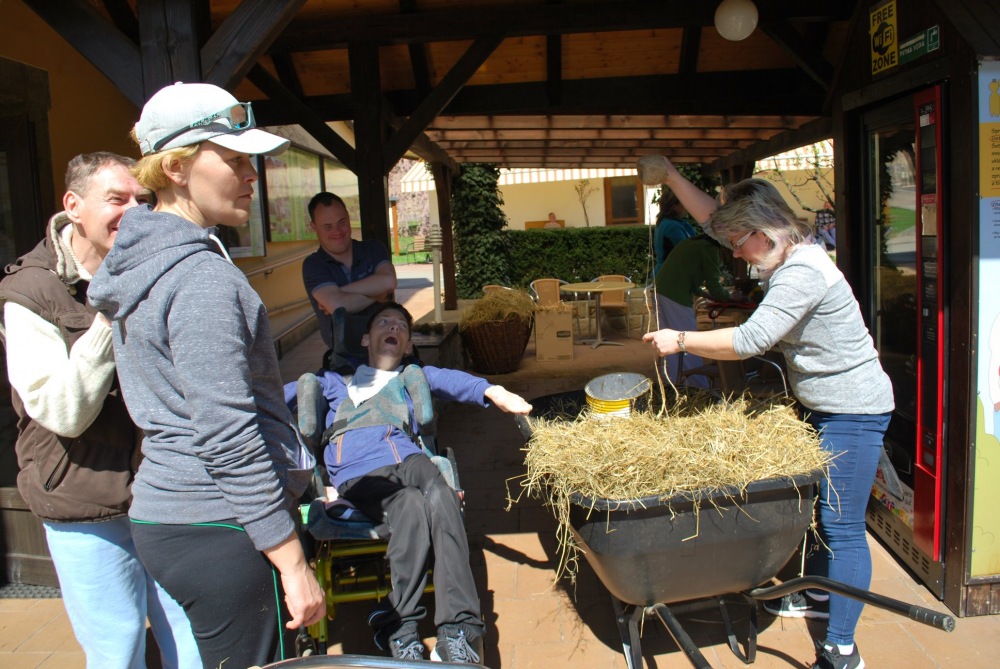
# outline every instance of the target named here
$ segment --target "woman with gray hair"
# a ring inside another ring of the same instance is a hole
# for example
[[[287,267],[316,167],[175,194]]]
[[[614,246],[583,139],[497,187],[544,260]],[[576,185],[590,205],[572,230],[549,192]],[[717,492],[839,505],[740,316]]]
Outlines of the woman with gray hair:
[[[706,331],[659,330],[643,336],[662,356],[684,351],[719,360],[745,359],[778,347],[783,353],[792,389],[803,408],[804,418],[818,430],[823,448],[833,455],[829,479],[822,482],[818,514],[818,531],[821,539],[808,555],[806,571],[867,590],[871,581],[871,558],[866,538],[865,510],[894,403],[891,382],[883,370],[859,306],[845,278],[823,249],[813,243],[811,226],[799,221],[771,183],[751,178],[725,188],[717,202],[690,183],[665,158],[666,182],[709,234],[756,268],[763,280],[764,298],[751,317],[738,327]],[[768,611],[784,617],[809,617],[828,620],[825,639],[817,643],[816,669],[863,669],[864,663],[854,642],[854,631],[864,604],[835,594],[807,591],[764,604]]]
[[[291,425],[265,307],[241,270],[233,265],[213,233],[217,225],[237,226],[248,221],[257,173],[251,155],[281,153],[289,141],[255,128],[250,106],[213,84],[177,84],[159,90],[145,105],[133,132],[143,156],[133,171],[139,183],[155,192],[157,205],[133,207],[121,218],[115,244],[90,284],[89,301],[111,320],[113,344],[126,405],[143,434],[141,463],[132,488],[131,529],[142,563],[187,612],[205,668],[261,666],[287,657],[297,628],[316,622],[325,613],[324,598],[304,554],[296,532],[294,501],[304,490],[312,468]]]

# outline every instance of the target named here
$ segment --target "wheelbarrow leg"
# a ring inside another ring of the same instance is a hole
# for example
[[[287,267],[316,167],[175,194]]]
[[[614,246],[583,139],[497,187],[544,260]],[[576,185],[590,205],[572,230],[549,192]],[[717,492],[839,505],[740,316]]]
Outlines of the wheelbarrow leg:
[[[731,651],[745,664],[751,664],[755,662],[757,635],[758,629],[757,624],[758,606],[756,601],[749,597],[745,597],[749,607],[749,627],[746,654],[741,651],[729,614],[726,602],[723,597],[717,597],[716,600],[718,604],[723,624]]]
[[[612,602],[614,609],[615,617],[622,643],[628,669],[642,669],[644,665],[641,652],[639,625],[644,615],[644,608],[624,604],[612,595]]]
[[[713,669],[695,643],[685,631],[673,614],[666,605],[659,603],[649,608],[657,615],[677,644],[686,655],[696,669]]]

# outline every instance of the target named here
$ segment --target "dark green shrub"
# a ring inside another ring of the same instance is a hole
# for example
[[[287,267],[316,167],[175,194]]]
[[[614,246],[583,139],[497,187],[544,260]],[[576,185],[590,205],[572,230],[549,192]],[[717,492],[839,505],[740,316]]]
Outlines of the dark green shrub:
[[[503,201],[497,185],[499,170],[494,165],[469,163],[461,165],[461,172],[455,180],[452,191],[452,212],[455,246],[455,257],[457,269],[456,282],[458,298],[472,298],[480,296],[482,286],[488,284],[510,285],[509,256],[508,238],[504,230],[507,224],[506,216],[501,208]]]
[[[552,277],[563,279],[571,283],[587,281],[604,274],[624,274],[638,285],[644,285],[652,279],[646,275],[651,272],[650,251],[651,226],[632,226],[628,227],[574,228],[559,230],[505,231],[510,241],[509,272],[512,286],[526,286],[535,278]]]

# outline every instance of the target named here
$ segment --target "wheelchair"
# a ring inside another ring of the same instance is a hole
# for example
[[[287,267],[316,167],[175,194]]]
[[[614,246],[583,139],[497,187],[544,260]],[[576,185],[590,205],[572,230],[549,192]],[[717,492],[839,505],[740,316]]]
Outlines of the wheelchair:
[[[318,470],[313,484],[317,491],[316,498],[300,507],[303,524],[313,545],[313,561],[316,578],[326,597],[327,615],[317,623],[300,633],[296,642],[296,653],[300,656],[326,653],[329,637],[328,623],[336,619],[337,607],[341,604],[373,600],[380,601],[391,591],[391,575],[386,555],[388,532],[385,525],[364,515],[344,499],[329,500],[322,493],[328,483],[323,457],[326,444],[322,440],[329,408],[316,373],[305,373],[296,382],[297,426],[303,440],[316,456]],[[446,482],[457,493],[460,507],[464,506],[464,493],[459,482],[457,463],[452,448],[439,449],[433,434],[419,434],[418,439],[423,450],[438,468]],[[337,346],[324,358],[324,367],[343,374],[350,373],[359,361],[349,347]],[[344,320],[334,315],[335,341],[343,341]],[[432,572],[430,577],[425,593],[433,592]]]

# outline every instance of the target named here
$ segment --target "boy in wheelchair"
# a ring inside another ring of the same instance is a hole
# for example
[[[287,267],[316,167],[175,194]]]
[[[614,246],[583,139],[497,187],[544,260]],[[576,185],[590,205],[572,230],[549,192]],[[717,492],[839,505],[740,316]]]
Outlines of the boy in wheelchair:
[[[371,317],[361,343],[368,351],[368,365],[360,365],[350,378],[328,370],[318,377],[329,406],[323,438],[325,462],[332,486],[344,498],[390,533],[387,550],[393,591],[369,617],[377,645],[399,659],[425,659],[425,649],[416,627],[427,611],[419,602],[428,580],[427,567],[433,550],[437,642],[430,658],[447,662],[482,663],[484,625],[469,560],[469,550],[458,496],[419,445],[416,436],[433,423],[432,397],[487,406],[491,402],[505,412],[527,414],[533,409],[523,398],[481,378],[456,370],[401,365],[404,356],[412,352],[410,336],[412,317],[403,306],[392,302],[381,304]]]

